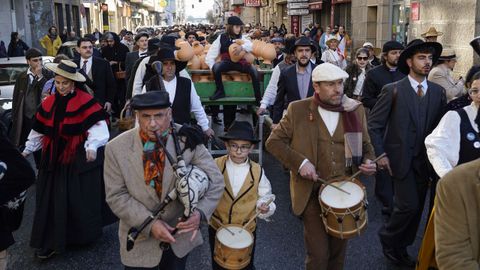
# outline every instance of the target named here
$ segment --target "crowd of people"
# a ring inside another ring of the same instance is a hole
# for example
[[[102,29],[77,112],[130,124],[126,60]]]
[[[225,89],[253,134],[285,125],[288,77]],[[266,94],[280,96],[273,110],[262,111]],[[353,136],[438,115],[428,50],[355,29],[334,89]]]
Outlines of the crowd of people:
[[[204,59],[214,78],[215,91],[210,100],[222,100],[226,95],[221,73],[235,71],[250,75],[258,115],[270,114],[273,122],[265,147],[289,171],[292,212],[302,219],[306,252],[305,269],[343,269],[348,240],[330,233],[319,198],[326,181],[343,181],[357,171],[367,176],[375,175],[375,195],[382,204],[383,226],[378,233],[385,257],[393,264],[411,268],[478,269],[480,262],[478,223],[480,198],[478,164],[480,144],[478,107],[480,103],[480,67],[474,65],[465,78],[454,79],[452,73],[458,58],[454,50],[443,47],[436,39],[441,33],[432,28],[406,45],[393,41],[384,42],[378,58],[373,43],[367,42],[354,52],[348,52],[352,41],[343,26],[327,27],[325,32],[317,24],[311,25],[297,38],[283,26],[245,25],[239,17],[231,16],[225,26],[184,25],[149,32],[96,32],[79,37],[72,33],[69,38],[76,43],[74,59],[56,53],[63,41],[54,25],[40,41],[45,52],[28,46],[13,32],[8,54],[24,55],[30,68],[17,78],[14,89],[12,127],[8,134],[2,129],[0,143],[0,269],[6,269],[7,247],[14,243],[12,232],[18,228],[26,189],[35,181],[36,202],[30,242],[38,259],[46,260],[72,246],[89,244],[100,238],[103,226],[119,221],[120,258],[126,269],[184,269],[190,251],[204,242],[198,227],[207,223],[213,269],[229,269],[228,256],[220,257],[216,235],[228,225],[236,225],[252,235],[251,252],[241,269],[255,269],[256,218],[268,219],[276,210],[272,188],[263,168],[248,157],[258,141],[251,123],[236,120],[237,105],[222,106],[225,134],[216,134],[225,144],[227,154],[214,159],[204,146],[205,138],[216,136],[188,71],[184,48],[198,42],[210,47]],[[256,39],[274,44],[276,54],[269,83],[262,94],[257,67],[261,59],[234,61],[228,49],[235,43],[233,53],[250,52]],[[419,259],[414,259],[406,250],[415,240],[429,190],[432,227],[426,231],[434,237],[425,237]],[[192,187],[203,177],[191,172],[201,170],[208,179],[208,187],[186,201],[182,200],[177,183],[188,178]],[[113,138],[112,128],[123,108],[131,108],[136,120],[132,128]],[[211,106],[212,121],[221,125],[219,106]],[[155,218],[133,237],[131,231],[156,214]],[[24,158],[31,155],[36,162],[36,175]],[[56,56],[54,62],[42,65],[42,55]],[[157,206],[166,202],[165,208],[157,213]],[[134,246],[125,245],[126,239],[136,242]],[[7,214],[16,213],[15,223]]]

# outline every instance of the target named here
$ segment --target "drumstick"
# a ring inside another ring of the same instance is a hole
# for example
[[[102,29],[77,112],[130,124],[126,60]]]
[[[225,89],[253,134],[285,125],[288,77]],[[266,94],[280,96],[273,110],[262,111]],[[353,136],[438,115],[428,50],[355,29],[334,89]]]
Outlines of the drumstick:
[[[345,181],[350,181],[362,173],[362,172],[363,171],[359,170],[355,173],[347,180]],[[386,153],[384,153],[382,154],[373,160],[371,163],[375,163],[381,159],[382,158],[386,156]],[[340,188],[344,183],[346,182],[344,182],[340,184]]]
[[[257,218],[260,213],[261,212],[257,212],[242,228],[242,229],[246,229],[246,228],[253,220]],[[266,206],[268,206],[273,200],[273,198],[271,198],[266,202]],[[241,232],[242,232],[242,230],[238,231]]]
[[[338,186],[334,185],[333,184],[326,181],[319,177],[316,177],[318,178],[316,179],[324,184],[332,187],[349,195],[350,195],[352,194],[343,189]]]
[[[350,177],[347,181],[351,181],[354,178],[361,174],[363,172],[360,170],[358,171]],[[373,160],[371,163],[375,163],[381,159],[382,158],[386,156],[386,153],[384,153],[382,154]]]
[[[212,215],[213,219],[214,217],[220,225],[222,227],[227,231],[233,235],[234,235],[236,234],[225,226],[224,225],[219,219]]]

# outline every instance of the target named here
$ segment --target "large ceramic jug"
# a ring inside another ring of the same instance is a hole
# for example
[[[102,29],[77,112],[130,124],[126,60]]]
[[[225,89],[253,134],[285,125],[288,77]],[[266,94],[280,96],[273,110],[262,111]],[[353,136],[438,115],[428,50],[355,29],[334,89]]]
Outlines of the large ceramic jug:
[[[276,52],[274,44],[268,43],[262,48],[261,54],[264,59],[264,62],[262,63],[270,65],[273,63],[271,61],[275,59],[276,57]]]
[[[185,41],[180,41],[177,46],[180,48],[176,53],[176,59],[180,61],[185,62],[189,61],[194,55],[193,49],[189,43]]]
[[[195,54],[189,62],[188,62],[187,66],[189,70],[197,70],[201,68],[201,63],[199,57],[196,55]]]
[[[237,62],[241,60],[244,56],[246,53],[246,51],[240,46],[244,43],[243,42],[242,40],[237,40],[229,46],[229,52],[230,58],[232,62]],[[237,50],[237,51],[235,54],[234,51]]]
[[[254,55],[250,53],[246,53],[244,57],[244,58],[248,63],[253,64],[255,60],[255,56]]]
[[[192,47],[195,55],[199,55],[203,54],[204,48],[200,43],[199,41],[195,41],[192,43]]]

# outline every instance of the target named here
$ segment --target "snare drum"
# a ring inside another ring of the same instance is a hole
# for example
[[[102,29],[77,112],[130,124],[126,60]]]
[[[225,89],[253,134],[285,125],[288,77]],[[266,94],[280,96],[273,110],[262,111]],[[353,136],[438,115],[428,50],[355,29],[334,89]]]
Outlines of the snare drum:
[[[348,239],[358,236],[366,229],[367,221],[367,207],[368,205],[365,186],[358,179],[352,179],[352,181],[337,181],[330,183],[350,193],[349,195],[328,185],[322,185],[319,194],[319,200],[322,212],[322,219],[327,233],[335,237],[342,239]]]
[[[229,224],[219,228],[216,233],[214,252],[214,259],[217,264],[226,269],[243,269],[250,263],[253,246],[253,234],[238,225]]]

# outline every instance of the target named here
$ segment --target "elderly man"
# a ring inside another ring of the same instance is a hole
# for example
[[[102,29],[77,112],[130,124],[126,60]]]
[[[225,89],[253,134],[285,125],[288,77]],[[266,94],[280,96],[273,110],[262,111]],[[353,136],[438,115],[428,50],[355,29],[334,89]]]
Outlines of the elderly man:
[[[164,144],[169,153],[175,153],[174,139],[172,135],[171,125],[172,113],[168,93],[164,91],[152,91],[132,97],[131,105],[136,111],[139,126],[120,135],[107,144],[105,152],[105,177],[106,199],[112,210],[120,218],[119,235],[121,260],[126,269],[185,269],[187,254],[195,247],[201,245],[203,241],[199,231],[201,221],[206,222],[210,219],[223,193],[224,188],[223,177],[211,156],[203,145],[192,136],[181,136],[187,133],[180,133],[180,147],[183,151],[183,158],[187,164],[195,165],[206,173],[209,179],[209,186],[203,197],[199,199],[197,208],[189,218],[182,222],[178,222],[184,211],[184,205],[177,200],[171,201],[155,220],[146,227],[138,238],[132,250],[126,251],[127,230],[133,226],[138,227],[147,217],[151,216],[153,211],[174,187],[175,179],[173,168],[169,161],[165,159],[165,153],[155,134],[160,133]],[[160,242],[170,243],[171,248],[163,251],[159,246]],[[179,230],[177,234],[172,234],[175,227]],[[181,126],[175,125],[175,130],[180,130]]]
[[[367,175],[375,173],[376,165],[369,162],[374,157],[373,150],[368,134],[364,109],[359,101],[348,98],[343,92],[343,82],[349,75],[333,64],[325,63],[314,68],[312,75],[313,86],[315,90],[314,96],[303,100],[291,103],[288,108],[286,113],[276,128],[272,132],[266,143],[267,149],[291,171],[290,187],[293,211],[295,215],[301,216],[304,226],[304,236],[307,256],[306,261],[306,270],[321,269],[343,269],[347,241],[336,238],[327,234],[321,216],[321,211],[318,199],[320,184],[317,178],[330,179],[349,175],[357,168]]]
[[[456,81],[451,74],[457,62],[457,57],[455,51],[451,49],[444,49],[435,67],[431,71],[428,76],[428,80],[436,83],[443,87],[446,91],[447,99],[448,102],[465,94],[464,83],[463,77]]]

